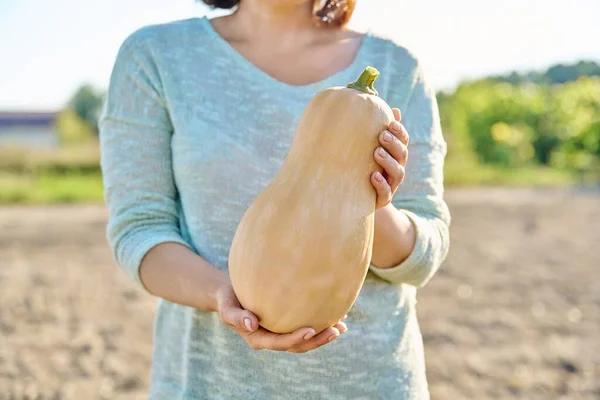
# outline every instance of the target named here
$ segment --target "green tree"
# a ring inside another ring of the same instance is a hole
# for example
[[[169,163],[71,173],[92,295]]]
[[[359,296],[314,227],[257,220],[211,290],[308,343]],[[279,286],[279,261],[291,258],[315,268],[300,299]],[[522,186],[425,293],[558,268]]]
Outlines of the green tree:
[[[506,75],[493,76],[488,79],[495,82],[506,82],[515,85],[527,82],[539,84],[561,84],[575,81],[582,77],[589,76],[587,77],[600,76],[600,65],[593,61],[580,61],[575,64],[561,64],[553,65],[544,72],[532,71],[522,73],[514,71]]]
[[[77,116],[87,124],[94,133],[98,134],[98,121],[102,107],[103,101],[103,94],[90,85],[86,84],[79,88],[73,96],[68,105],[73,109]]]
[[[445,129],[449,134],[450,149],[448,154],[452,160],[463,158],[465,154],[475,155],[480,163],[516,168],[530,164],[537,164],[562,169],[582,171],[597,170],[600,166],[600,77],[583,77],[565,84],[539,85],[526,82],[515,84],[487,79],[461,84],[454,94],[440,96],[440,110]],[[462,154],[451,154],[458,151]]]

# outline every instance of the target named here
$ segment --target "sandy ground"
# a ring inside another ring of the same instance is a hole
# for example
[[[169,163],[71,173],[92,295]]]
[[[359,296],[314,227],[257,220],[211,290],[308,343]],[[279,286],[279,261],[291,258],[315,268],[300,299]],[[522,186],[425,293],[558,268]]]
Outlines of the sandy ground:
[[[426,349],[432,399],[600,399],[600,192],[479,189],[447,192],[447,200],[453,213],[451,254],[438,274],[419,294],[419,313]],[[59,207],[0,207],[0,400],[35,399],[143,399],[147,388],[154,300],[140,293],[116,268],[104,242],[105,210],[97,206],[63,206]]]

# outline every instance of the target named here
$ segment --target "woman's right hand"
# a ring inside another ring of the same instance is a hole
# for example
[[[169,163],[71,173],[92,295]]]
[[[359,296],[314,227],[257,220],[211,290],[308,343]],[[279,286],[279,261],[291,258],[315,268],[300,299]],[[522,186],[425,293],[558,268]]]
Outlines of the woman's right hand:
[[[313,328],[300,328],[294,332],[286,334],[276,334],[259,326],[258,319],[254,314],[242,308],[230,283],[221,287],[217,292],[218,313],[222,322],[241,336],[253,350],[264,350],[264,349],[297,353],[304,353],[313,350],[334,340],[341,334],[347,331],[346,323],[340,321],[335,326],[326,329],[316,336]]]

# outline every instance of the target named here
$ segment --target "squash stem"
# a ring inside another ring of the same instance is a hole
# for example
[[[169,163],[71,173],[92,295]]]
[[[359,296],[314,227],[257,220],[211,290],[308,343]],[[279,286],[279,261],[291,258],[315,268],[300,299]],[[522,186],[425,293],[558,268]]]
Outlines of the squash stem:
[[[374,82],[380,74],[376,68],[369,66],[367,66],[358,79],[354,82],[348,84],[347,87],[361,91],[365,93],[373,95],[378,96],[378,93],[373,86]]]

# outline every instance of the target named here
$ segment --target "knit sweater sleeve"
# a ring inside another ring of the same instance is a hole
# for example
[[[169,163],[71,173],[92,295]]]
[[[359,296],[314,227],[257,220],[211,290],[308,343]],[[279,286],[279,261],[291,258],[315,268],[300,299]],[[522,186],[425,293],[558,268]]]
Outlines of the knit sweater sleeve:
[[[109,212],[107,239],[117,263],[135,283],[144,288],[139,275],[139,268],[143,258],[152,247],[165,242],[174,242],[189,246],[180,235],[178,210],[176,199],[177,193],[174,181],[171,158],[171,138],[173,130],[162,92],[159,72],[153,61],[152,52],[144,32],[140,30],[128,37],[121,47],[114,65],[102,114],[99,122],[101,153],[101,164],[105,189],[105,198]]]
[[[399,265],[388,268],[381,268],[371,265],[371,270],[380,277],[393,283],[405,283],[419,288],[428,283],[446,257],[449,249],[449,236],[450,214],[443,197],[443,169],[447,146],[441,130],[438,108],[434,90],[425,77],[418,63],[412,77],[412,88],[408,101],[395,97],[392,90],[389,100],[391,106],[402,107],[402,122],[409,134],[409,157],[405,172],[405,179],[392,200],[392,204],[409,218],[416,230],[416,242],[412,253]]]

